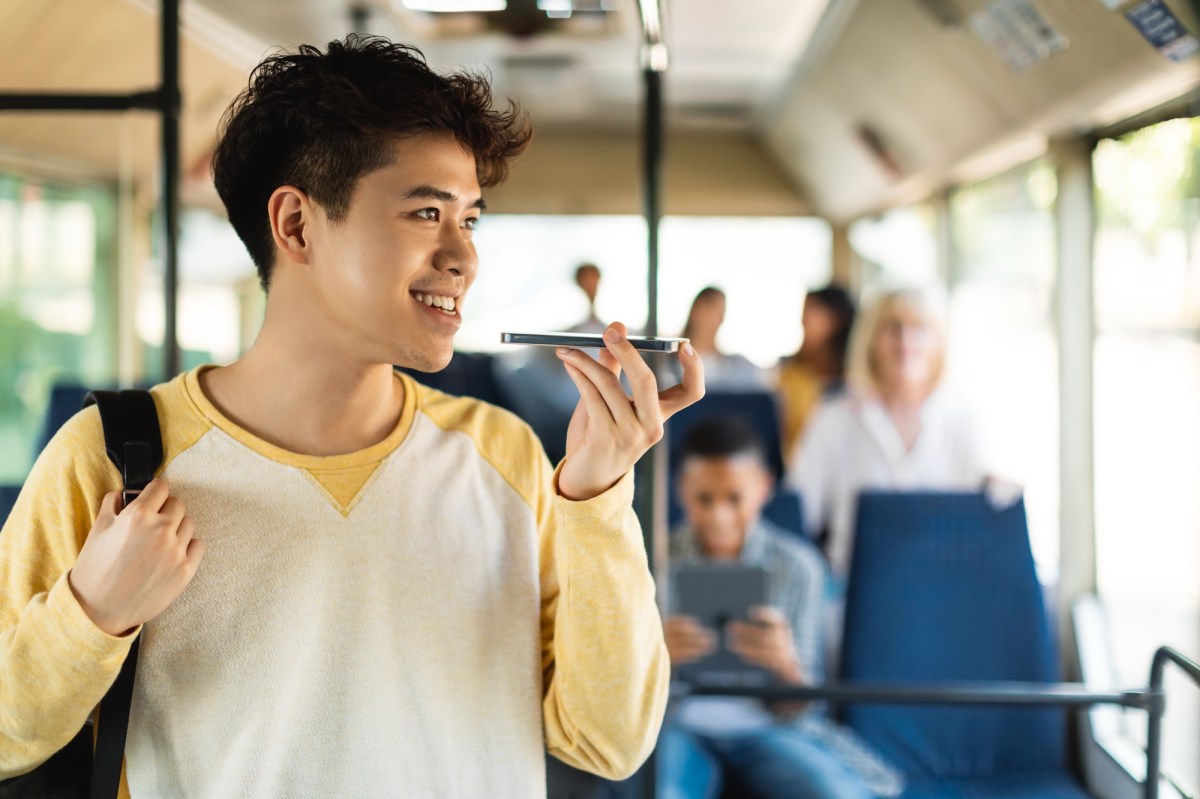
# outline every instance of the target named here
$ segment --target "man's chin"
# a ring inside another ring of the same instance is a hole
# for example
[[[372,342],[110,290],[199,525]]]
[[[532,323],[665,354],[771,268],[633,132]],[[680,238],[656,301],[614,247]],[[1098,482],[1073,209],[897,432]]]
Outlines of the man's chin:
[[[453,356],[453,348],[448,348],[444,351],[431,351],[417,352],[409,351],[405,353],[403,358],[397,361],[397,365],[407,368],[414,369],[421,372],[430,373],[441,371],[449,365]]]

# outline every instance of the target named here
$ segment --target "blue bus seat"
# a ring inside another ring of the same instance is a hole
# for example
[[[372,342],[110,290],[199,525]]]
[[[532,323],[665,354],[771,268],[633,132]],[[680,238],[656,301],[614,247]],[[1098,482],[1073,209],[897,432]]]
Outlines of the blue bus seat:
[[[713,391],[706,394],[700,401],[677,412],[666,424],[666,436],[673,466],[677,463],[677,455],[691,427],[699,422],[713,417],[738,416],[751,425],[764,445],[767,462],[773,474],[778,478],[782,476],[784,470],[781,444],[778,402],[774,393],[768,391],[718,392]]]
[[[43,450],[57,431],[82,408],[83,402],[90,389],[76,383],[63,383],[52,386],[40,431],[36,443],[35,458]]]
[[[14,505],[21,489],[21,485],[14,485],[0,484],[0,528],[4,524]]]
[[[982,494],[865,492],[859,499],[851,569],[848,582],[841,667],[846,682],[939,683],[969,681],[1057,682],[1060,676],[1056,649],[1030,552],[1023,501],[1001,511],[993,508]],[[980,798],[1077,799],[1087,796],[1068,771],[1066,710],[1059,709],[992,709],[862,704],[847,707],[845,720],[905,772],[911,784],[906,799],[968,796]]]
[[[511,410],[511,405],[496,380],[493,368],[493,356],[489,353],[455,351],[451,360],[445,369],[435,372],[423,372],[402,366],[400,370],[405,372],[422,384],[449,394],[471,397]]]

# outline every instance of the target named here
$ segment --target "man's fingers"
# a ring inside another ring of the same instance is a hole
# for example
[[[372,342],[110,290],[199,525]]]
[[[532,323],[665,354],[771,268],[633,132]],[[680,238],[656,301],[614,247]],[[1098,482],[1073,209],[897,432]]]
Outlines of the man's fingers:
[[[160,478],[156,478],[150,482],[142,492],[130,502],[129,507],[138,506],[155,513],[159,512],[170,495],[166,481]]]
[[[169,496],[163,504],[159,512],[160,515],[177,524],[184,518],[186,511],[184,504],[178,497]]]
[[[622,386],[613,373],[584,353],[574,350],[561,350],[557,351],[562,360],[576,369],[584,379],[592,385],[600,393],[612,419],[620,426],[636,423],[636,417]]]
[[[194,520],[189,516],[184,516],[181,520],[177,529],[176,534],[181,542],[187,542],[193,539],[195,528]]]
[[[580,394],[582,402],[587,411],[590,423],[601,424],[612,422],[612,413],[604,399],[594,384],[576,367],[571,363],[564,361],[564,366],[569,377],[575,385]]]
[[[194,574],[200,563],[204,555],[205,549],[205,544],[202,539],[192,538],[189,542],[186,549],[186,559],[190,570],[190,574]]]
[[[615,357],[606,347],[599,350],[598,362],[612,373],[619,379],[622,369],[620,362]]]
[[[110,519],[116,516],[121,510],[121,491],[114,491],[106,494],[103,498],[98,514],[97,520],[103,518]]]
[[[628,340],[625,326],[620,323],[612,323],[604,334],[606,351],[610,353],[621,366],[628,378],[632,390],[636,415],[643,427],[649,430],[656,430],[661,427],[663,416],[660,406],[657,383],[653,371],[638,352]]]
[[[663,391],[658,395],[664,421],[683,408],[692,405],[705,395],[704,370],[702,360],[689,343],[684,345],[680,351],[680,360],[682,367],[682,378],[679,384]]]

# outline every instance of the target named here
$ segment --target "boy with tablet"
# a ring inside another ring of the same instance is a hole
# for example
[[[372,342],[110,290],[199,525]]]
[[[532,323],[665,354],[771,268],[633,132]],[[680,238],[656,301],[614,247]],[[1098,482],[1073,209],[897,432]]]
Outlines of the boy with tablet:
[[[826,568],[819,552],[798,535],[781,530],[760,516],[774,488],[762,445],[747,422],[735,417],[719,417],[699,422],[685,437],[677,486],[686,514],[685,525],[671,536],[671,564],[728,564],[765,569],[767,605],[751,608],[747,620],[732,620],[722,629],[706,628],[680,608],[675,591],[664,629],[672,666],[686,674],[689,665],[704,661],[724,645],[748,664],[783,683],[802,684],[822,680],[821,625]],[[899,774],[849,733],[827,720],[819,708],[771,707],[752,699],[713,696],[685,698],[668,718],[658,749],[659,796],[668,799],[706,799],[718,797],[726,781],[733,781],[747,795],[764,798],[821,797],[848,799],[898,795],[903,787]]]

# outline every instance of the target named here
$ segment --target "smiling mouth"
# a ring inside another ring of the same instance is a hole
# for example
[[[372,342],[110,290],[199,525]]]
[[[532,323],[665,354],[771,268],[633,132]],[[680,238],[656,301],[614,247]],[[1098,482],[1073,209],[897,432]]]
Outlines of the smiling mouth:
[[[446,295],[430,294],[419,292],[411,292],[411,296],[418,302],[432,309],[438,310],[447,315],[454,316],[458,316],[458,303],[456,298]]]

